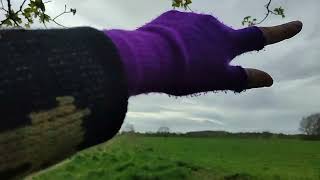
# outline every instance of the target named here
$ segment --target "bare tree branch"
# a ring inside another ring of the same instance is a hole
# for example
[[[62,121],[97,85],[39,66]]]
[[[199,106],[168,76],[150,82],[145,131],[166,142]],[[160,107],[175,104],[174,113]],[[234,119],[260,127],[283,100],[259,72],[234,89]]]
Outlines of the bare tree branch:
[[[22,12],[23,7],[26,2],[26,0],[24,0],[22,4],[20,5],[20,9],[15,13],[18,14],[20,12]]]
[[[11,0],[6,0],[7,4],[4,3],[3,0],[0,0],[0,11],[6,12],[5,13],[5,17],[4,19],[0,21],[0,26],[5,25],[9,27],[11,26],[23,28],[20,26],[24,25],[28,27],[33,23],[35,19],[39,19],[42,24],[43,24],[45,28],[47,28],[46,24],[49,22],[53,22],[59,26],[64,27],[61,23],[57,22],[57,19],[63,15],[70,13],[74,15],[76,14],[76,9],[73,9],[67,10],[67,6],[65,4],[64,11],[53,18],[52,18],[47,14],[45,12],[45,4],[52,2],[52,0],[48,0],[44,2],[41,0],[42,1],[28,0],[30,1],[25,0],[21,0],[22,2],[17,11],[12,8],[11,4]],[[31,2],[26,6],[27,2]]]
[[[64,26],[56,21],[56,19],[65,14],[73,13],[72,9],[71,8],[68,12],[67,10],[67,6],[65,4],[65,8],[64,11],[52,19],[51,21],[58,25],[66,28],[66,26]]]
[[[273,0],[268,0],[268,3],[265,5],[266,11],[265,17],[260,21],[258,23],[256,18],[250,19],[253,17],[249,16],[245,17],[242,22],[242,25],[248,24],[248,26],[251,26],[260,24],[264,22],[271,14],[274,15],[279,15],[283,17],[283,18],[285,17],[284,13],[284,9],[280,6],[279,8],[274,8],[276,9],[272,10],[270,8],[272,1]]]
[[[187,5],[186,6],[191,12],[195,12],[189,7],[191,6]]]
[[[8,13],[8,12],[4,7],[3,1],[1,0],[0,0],[1,4],[0,10],[2,10]]]
[[[11,0],[7,0],[7,3],[9,15],[12,13],[11,4]]]
[[[273,0],[269,0],[269,2],[265,5],[267,12],[265,16],[260,22],[254,24],[257,25],[263,23],[268,17],[270,14],[270,13],[275,14],[274,12],[270,10],[270,5],[272,1]]]

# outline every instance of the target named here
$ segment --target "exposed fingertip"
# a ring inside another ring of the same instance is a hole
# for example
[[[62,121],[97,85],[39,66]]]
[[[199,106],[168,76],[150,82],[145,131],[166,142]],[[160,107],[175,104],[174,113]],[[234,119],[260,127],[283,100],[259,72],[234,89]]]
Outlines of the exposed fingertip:
[[[300,21],[293,21],[288,23],[287,22],[288,26],[292,26],[292,30],[294,33],[294,35],[298,34],[300,31],[301,33],[301,31],[303,27],[303,23]]]
[[[247,68],[245,69],[248,77],[248,89],[253,88],[270,87],[273,85],[273,78],[267,73],[263,71],[257,69],[253,69]]]
[[[273,81],[274,82],[272,77],[267,73],[265,73],[265,77],[267,77],[264,82],[265,82],[265,87],[271,87],[273,85]]]
[[[263,32],[264,36],[266,39],[266,45],[277,43],[286,39],[292,38],[293,37],[299,33],[302,30],[303,24],[301,21],[293,21],[281,25],[269,27],[259,27],[262,32]]]
[[[296,29],[297,28],[299,32],[301,31],[303,27],[303,23],[300,21],[293,21],[292,23],[296,25]]]

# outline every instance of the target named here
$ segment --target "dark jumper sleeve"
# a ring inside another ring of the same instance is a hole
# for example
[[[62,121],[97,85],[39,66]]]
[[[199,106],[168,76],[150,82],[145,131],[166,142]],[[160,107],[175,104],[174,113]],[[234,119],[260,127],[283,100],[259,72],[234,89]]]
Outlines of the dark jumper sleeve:
[[[120,58],[112,41],[100,31],[87,27],[78,27],[80,28],[44,30],[0,30],[0,167],[0,175],[1,179],[17,177],[59,161],[77,151],[105,141],[113,137],[119,131],[127,110],[128,96],[126,79],[124,75]]]

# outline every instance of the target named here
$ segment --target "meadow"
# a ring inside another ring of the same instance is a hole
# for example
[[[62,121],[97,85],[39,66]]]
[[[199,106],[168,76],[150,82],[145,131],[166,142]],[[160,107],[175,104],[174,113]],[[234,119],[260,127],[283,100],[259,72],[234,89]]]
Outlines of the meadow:
[[[70,180],[74,179],[93,180],[101,179],[156,180],[186,179],[195,180],[218,179],[232,180],[259,179],[264,179],[268,180],[273,179],[310,179],[320,180],[320,141],[308,141],[296,139],[270,138],[209,137],[155,137],[140,135],[119,135],[108,142],[86,150],[79,153],[71,157],[65,161],[57,165],[28,178],[36,180]]]

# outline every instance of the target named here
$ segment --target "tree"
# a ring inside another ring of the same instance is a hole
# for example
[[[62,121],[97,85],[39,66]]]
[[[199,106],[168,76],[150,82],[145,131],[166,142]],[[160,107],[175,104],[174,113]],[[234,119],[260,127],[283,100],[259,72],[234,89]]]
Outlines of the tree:
[[[0,0],[0,11],[4,12],[4,17],[5,18],[0,21],[0,27],[4,26],[11,27],[20,27],[20,28],[24,27],[29,28],[31,24],[33,24],[35,19],[38,19],[46,28],[46,23],[52,22],[60,26],[64,26],[56,21],[58,18],[65,14],[69,14],[70,13],[74,15],[76,14],[76,9],[71,8],[67,10],[67,6],[65,4],[64,11],[53,17],[52,17],[46,13],[46,4],[52,2],[50,1],[43,2],[43,0],[20,0],[22,1],[19,7],[15,9],[12,5],[11,0]]]
[[[157,132],[157,133],[162,134],[166,134],[170,133],[170,128],[165,126],[163,126],[159,128]]]
[[[320,135],[320,113],[315,113],[317,114],[313,114],[307,117],[305,117],[301,120],[300,125],[300,131],[308,135]]]

